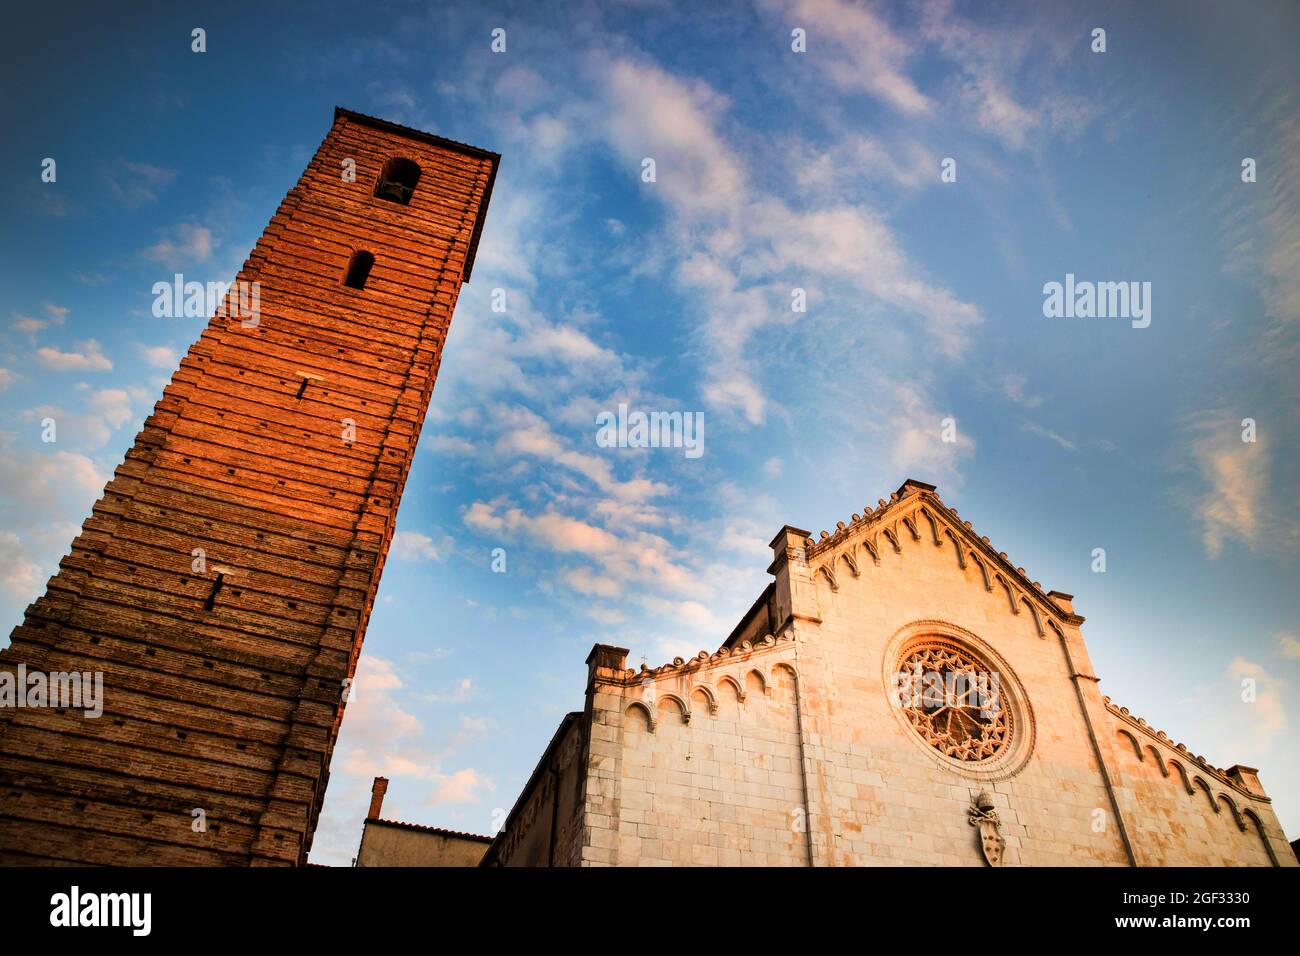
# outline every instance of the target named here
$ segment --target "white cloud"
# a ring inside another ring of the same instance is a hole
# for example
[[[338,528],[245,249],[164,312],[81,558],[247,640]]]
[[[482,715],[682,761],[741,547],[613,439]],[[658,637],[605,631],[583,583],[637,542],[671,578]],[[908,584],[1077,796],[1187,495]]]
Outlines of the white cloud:
[[[501,406],[497,411],[497,420],[516,426],[502,433],[496,443],[495,450],[504,455],[523,455],[561,466],[584,476],[603,492],[625,501],[642,501],[666,494],[669,489],[665,484],[642,478],[620,480],[616,478],[609,457],[574,449],[553,432],[546,421],[526,408]],[[590,428],[594,447],[596,427],[594,417]]]
[[[37,597],[47,577],[55,571],[57,562],[79,530],[79,524],[66,520],[64,516],[87,514],[107,479],[86,456],[46,445],[30,450],[14,448],[10,436],[0,436],[0,525],[5,528],[0,545],[0,591],[20,609]]]
[[[1028,377],[1021,373],[1008,373],[1002,376],[1000,383],[1002,394],[1013,402],[1029,408],[1038,407],[1042,402],[1042,397],[1028,392]]]
[[[420,699],[426,703],[435,704],[463,703],[471,700],[473,696],[474,684],[472,678],[464,677],[456,680],[449,692],[434,691],[421,694]]]
[[[436,561],[440,559],[439,551],[430,536],[417,532],[399,531],[394,535],[390,551],[394,558],[401,561]]]
[[[729,102],[705,84],[680,79],[647,62],[618,58],[601,62],[603,93],[607,99],[606,132],[627,164],[629,181],[638,181],[645,157],[656,160],[656,183],[642,185],[648,193],[663,195],[668,203],[686,215],[717,213],[737,208],[746,193],[746,176],[739,160],[714,128]]]
[[[39,592],[45,579],[40,564],[33,560],[27,552],[27,544],[18,535],[8,531],[0,531],[0,587],[11,600],[22,603],[30,602]]]
[[[144,258],[162,263],[170,268],[178,268],[208,261],[212,256],[216,244],[211,229],[191,223],[181,223],[165,231],[161,241],[143,251]]]
[[[1219,412],[1201,417],[1191,448],[1192,457],[1205,490],[1193,504],[1194,514],[1202,527],[1202,541],[1208,555],[1217,559],[1227,541],[1236,541],[1253,550],[1258,546],[1261,514],[1266,505],[1269,450],[1266,437],[1260,433],[1254,443],[1242,442],[1240,424],[1231,416]]]
[[[517,346],[517,351],[520,356],[554,359],[580,366],[609,367],[617,366],[619,360],[616,354],[599,346],[581,331],[571,326],[556,325],[532,330],[522,337]]]
[[[85,394],[83,412],[69,412],[54,406],[39,406],[25,411],[22,416],[26,420],[39,423],[51,418],[55,425],[55,440],[64,446],[71,445],[82,450],[95,450],[106,444],[116,430],[134,419],[130,395],[125,389],[102,389],[98,390],[79,390]]]
[[[952,416],[935,408],[919,386],[912,383],[897,383],[889,388],[882,388],[880,399],[890,410],[881,417],[881,427],[887,435],[891,435],[890,460],[895,473],[920,478],[941,485],[958,482],[958,461],[974,453],[976,443],[966,432],[960,419],[955,419],[954,441],[944,441],[944,419]]]
[[[486,788],[490,789],[490,785],[476,769],[465,768],[452,773],[440,776],[428,802],[432,804],[453,803],[474,803],[480,798],[480,791]]]
[[[1239,656],[1230,662],[1225,674],[1230,686],[1230,694],[1237,695],[1232,707],[1224,713],[1227,720],[1241,731],[1241,743],[1252,752],[1267,751],[1288,726],[1286,710],[1282,702],[1285,688],[1261,665]],[[1244,686],[1247,681],[1254,683],[1254,700],[1249,700]]]
[[[589,567],[578,567],[566,571],[562,576],[563,582],[576,591],[582,594],[605,598],[617,597],[622,591],[620,584],[612,578],[595,573]]]
[[[720,132],[727,101],[702,83],[684,81],[647,62],[631,59],[598,60],[606,103],[606,134],[630,170],[646,155],[656,158],[658,182],[642,186],[644,196],[661,200],[675,218],[669,229],[678,280],[705,316],[699,334],[706,346],[707,369],[701,392],[710,406],[734,412],[753,426],[765,422],[769,402],[760,384],[765,378],[749,342],[766,327],[792,324],[791,290],[820,278],[846,292],[846,299],[831,299],[830,307],[845,305],[861,312],[861,293],[921,318],[921,329],[943,358],[957,358],[968,345],[970,328],[982,320],[977,309],[939,284],[929,281],[906,255],[880,215],[863,205],[836,204],[802,211],[750,184],[743,163]]]
[[[27,333],[34,338],[35,333],[49,327],[63,326],[70,309],[52,304],[47,303],[44,305],[45,319],[39,319],[26,315],[15,314],[12,326],[16,331]]]
[[[1058,80],[1061,62],[1077,50],[1078,41],[1071,42],[1071,33],[1082,28],[1076,24],[1062,25],[1050,9],[1038,16],[1001,16],[995,26],[974,24],[961,15],[952,0],[935,0],[922,6],[918,40],[937,48],[958,70],[949,86],[957,105],[982,133],[1017,151],[1037,144],[1035,139],[1051,133],[1075,136],[1091,123],[1099,111],[1089,101],[1061,90]]]
[[[80,351],[65,352],[55,347],[48,346],[39,348],[36,353],[36,361],[41,367],[51,371],[61,372],[66,371],[111,371],[113,367],[112,362],[102,352],[98,342],[92,339],[82,342],[78,347]]]
[[[141,346],[141,354],[147,364],[153,368],[174,369],[179,365],[179,355],[174,349],[164,346]]]

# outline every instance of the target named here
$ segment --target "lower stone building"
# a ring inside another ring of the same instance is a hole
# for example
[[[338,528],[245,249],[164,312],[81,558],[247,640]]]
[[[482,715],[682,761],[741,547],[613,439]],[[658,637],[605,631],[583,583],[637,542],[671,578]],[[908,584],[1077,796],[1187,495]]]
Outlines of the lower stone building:
[[[1254,768],[1219,769],[1101,694],[1070,595],[1042,589],[940,500],[933,485],[912,481],[818,540],[788,525],[773,540],[772,581],[717,651],[652,668],[628,669],[625,649],[598,645],[591,651],[585,710],[567,714],[481,864],[489,866],[703,865],[801,866],[923,864],[952,865],[1298,865]]]
[[[353,862],[355,867],[471,867],[480,864],[491,838],[477,835],[381,818],[382,806],[388,783],[386,778],[376,777],[373,782],[371,802],[357,855]]]

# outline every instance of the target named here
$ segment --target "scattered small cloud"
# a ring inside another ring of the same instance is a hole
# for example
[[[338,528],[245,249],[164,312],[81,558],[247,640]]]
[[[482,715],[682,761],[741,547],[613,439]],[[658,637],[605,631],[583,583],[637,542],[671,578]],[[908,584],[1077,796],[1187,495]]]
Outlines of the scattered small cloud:
[[[96,340],[88,339],[81,343],[75,351],[63,351],[57,347],[47,346],[39,348],[36,353],[37,364],[48,371],[63,372],[73,371],[82,372],[106,372],[114,369],[111,360],[103,354],[100,345]]]

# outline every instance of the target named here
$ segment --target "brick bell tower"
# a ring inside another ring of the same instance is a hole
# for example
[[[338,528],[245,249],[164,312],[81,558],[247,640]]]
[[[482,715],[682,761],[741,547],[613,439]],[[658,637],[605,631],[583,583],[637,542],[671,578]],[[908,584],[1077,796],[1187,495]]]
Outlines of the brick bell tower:
[[[189,350],[51,581],[0,654],[0,673],[102,674],[102,716],[52,706],[0,707],[0,864],[296,865],[304,864],[326,789],[330,759],[460,286],[469,279],[500,156],[339,108],[330,132],[250,253],[226,302]]]

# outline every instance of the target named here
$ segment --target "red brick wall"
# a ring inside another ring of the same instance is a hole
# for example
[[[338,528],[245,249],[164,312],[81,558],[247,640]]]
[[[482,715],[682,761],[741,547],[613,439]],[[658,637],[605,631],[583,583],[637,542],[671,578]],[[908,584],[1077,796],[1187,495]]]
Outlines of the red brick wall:
[[[0,656],[0,670],[103,672],[105,713],[99,718],[48,708],[0,709],[0,863],[290,865],[304,862],[325,790],[329,761],[343,711],[341,687],[353,673],[461,282],[467,279],[496,168],[497,156],[341,110],[299,183],[287,194],[237,278],[260,283],[260,321],[250,329],[237,317],[216,316],[188,352],[59,568]],[[393,155],[413,159],[423,173],[406,207],[372,196],[381,167]],[[359,248],[374,253],[375,263],[364,291],[341,285],[351,254]],[[208,611],[218,566],[231,569]],[[343,181],[343,160],[356,161],[356,183]],[[194,809],[206,813],[207,832],[194,832]],[[355,441],[343,441],[344,418],[355,421]],[[193,569],[195,548],[206,554],[206,571]]]

